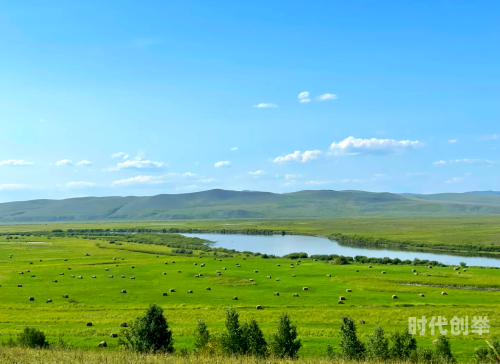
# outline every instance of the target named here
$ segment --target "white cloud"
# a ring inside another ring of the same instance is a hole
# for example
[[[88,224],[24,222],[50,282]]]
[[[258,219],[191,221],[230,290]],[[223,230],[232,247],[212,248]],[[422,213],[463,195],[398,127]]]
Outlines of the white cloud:
[[[147,176],[142,175],[138,176],[125,179],[123,179],[112,182],[111,186],[115,187],[118,186],[125,186],[143,184],[149,184],[147,185],[156,184],[161,184],[165,182],[163,181],[162,181],[161,177],[155,176]]]
[[[34,165],[34,163],[33,162],[29,162],[22,160],[8,160],[4,161],[0,161],[0,166],[6,166],[4,165],[13,166],[23,166]]]
[[[447,183],[458,183],[464,180],[463,179],[462,177],[454,177],[449,180],[445,181]]]
[[[127,160],[121,163],[118,163],[115,170],[128,169],[161,169],[164,164],[163,162],[159,162],[147,160],[139,160],[135,159],[137,160]]]
[[[432,163],[435,165],[442,165],[459,163],[476,164],[489,164],[487,165],[495,164],[496,162],[492,160],[482,159],[454,159],[456,160],[452,160],[446,161],[442,160],[435,162]]]
[[[256,177],[262,176],[266,174],[266,172],[262,170],[257,170],[259,171],[251,172],[246,172],[250,175]]]
[[[83,181],[80,181],[76,182],[70,182],[66,183],[66,187],[71,188],[84,188],[95,187],[96,185],[96,183]]]
[[[305,91],[307,92],[301,92],[298,96],[298,98],[300,103],[306,103],[310,102],[309,93],[309,92]]]
[[[342,182],[340,183],[360,183],[365,181],[361,179],[344,179],[340,181]]]
[[[414,173],[406,173],[405,176],[422,176],[427,175],[430,173],[422,172],[416,172]]]
[[[118,158],[128,159],[129,157],[129,155],[123,152],[120,152],[112,154],[112,156],[111,156],[113,159]]]
[[[330,184],[334,183],[334,181],[308,181],[304,183],[307,185],[323,185]]]
[[[252,107],[257,108],[277,108],[278,106],[278,105],[271,103],[262,103],[255,105]]]
[[[237,151],[238,149],[238,147],[233,147],[229,150],[233,151]]]
[[[73,162],[72,161],[67,159],[62,159],[64,160],[61,160],[57,162],[56,161],[56,166],[73,166]]]
[[[338,98],[336,94],[334,94],[327,93],[322,95],[317,97],[317,98],[319,101],[334,100],[338,99]]]
[[[285,177],[286,180],[293,180],[299,178],[303,177],[302,176],[301,174],[286,174]]]
[[[228,166],[232,163],[229,161],[219,161],[215,163],[214,166],[215,167],[217,168],[225,166]]]
[[[90,166],[93,164],[89,161],[87,160],[83,160],[75,164],[78,166]]]
[[[296,162],[300,162],[304,163],[318,158],[318,156],[322,154],[322,152],[318,150],[313,150],[311,151],[306,151],[303,153],[299,151],[296,151],[293,153],[283,156],[276,157],[273,161],[275,163],[283,163]]]
[[[220,181],[218,179],[210,178],[204,178],[206,179],[202,179],[195,181],[197,182],[206,184],[218,182]]]
[[[7,190],[14,190],[23,189],[27,187],[25,184],[0,184],[0,191]]]
[[[330,152],[334,155],[387,155],[401,153],[408,149],[415,149],[424,146],[424,143],[417,141],[403,140],[399,141],[392,139],[380,139],[376,138],[366,139],[355,138],[351,136],[341,141],[332,143],[330,147]]]
[[[379,178],[386,177],[386,174],[378,173],[380,174],[374,174],[375,179],[376,178]]]
[[[457,142],[459,140],[455,139],[452,139],[448,141],[449,143],[453,144]]]

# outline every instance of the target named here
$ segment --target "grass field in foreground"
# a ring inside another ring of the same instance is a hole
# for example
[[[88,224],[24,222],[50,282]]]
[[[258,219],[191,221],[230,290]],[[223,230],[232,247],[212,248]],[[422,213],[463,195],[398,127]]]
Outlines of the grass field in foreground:
[[[407,327],[409,317],[444,316],[449,320],[454,316],[488,316],[491,325],[490,334],[481,336],[474,334],[452,337],[452,347],[459,360],[472,360],[474,348],[483,343],[484,338],[500,333],[498,313],[500,306],[500,270],[471,268],[459,275],[451,267],[430,269],[426,267],[374,265],[372,269],[362,264],[339,266],[306,259],[291,269],[290,259],[266,259],[240,256],[213,260],[213,256],[172,256],[168,247],[126,243],[119,245],[105,243],[75,238],[40,239],[35,242],[23,243],[1,237],[0,245],[0,340],[11,337],[28,325],[40,328],[53,340],[60,337],[74,346],[94,349],[100,341],[106,340],[112,349],[118,341],[109,337],[112,332],[120,333],[120,322],[130,322],[152,302],[161,304],[174,333],[177,348],[192,348],[194,328],[198,319],[205,319],[211,330],[223,330],[225,308],[231,305],[237,308],[243,320],[255,317],[266,334],[273,332],[281,311],[289,311],[305,345],[299,354],[304,357],[323,356],[326,345],[338,346],[338,329],[341,315],[350,315],[357,321],[362,319],[367,323],[358,327],[362,338],[380,324],[389,332]],[[428,333],[418,339],[421,346],[431,346],[434,338]],[[347,297],[344,305],[337,304],[340,295]],[[163,296],[171,287],[177,291]],[[150,253],[141,253],[134,251],[149,249]],[[262,305],[263,310],[256,310],[256,305]],[[92,322],[95,326],[87,327],[86,322]],[[34,297],[35,301],[29,302],[27,297]],[[412,274],[413,267],[420,275]],[[223,274],[217,277],[216,270]],[[440,295],[445,290],[449,295]]]

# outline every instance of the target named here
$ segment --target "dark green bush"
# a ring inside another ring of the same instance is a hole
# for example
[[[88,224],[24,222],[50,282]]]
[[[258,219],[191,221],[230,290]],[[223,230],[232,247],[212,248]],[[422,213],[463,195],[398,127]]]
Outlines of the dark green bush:
[[[298,352],[302,345],[301,341],[297,337],[297,330],[296,326],[292,324],[291,320],[289,315],[286,312],[281,315],[278,325],[277,331],[272,337],[270,346],[271,352],[275,357],[282,358],[296,358]]]
[[[42,331],[32,327],[25,327],[22,333],[19,334],[18,341],[19,345],[23,347],[36,348],[47,348],[49,345],[46,339],[45,335]]]
[[[343,359],[352,360],[360,360],[364,358],[365,354],[365,347],[363,343],[358,339],[356,332],[356,327],[354,322],[352,318],[343,316],[342,319],[342,323],[340,327],[340,335],[341,339],[340,348],[340,355]]]

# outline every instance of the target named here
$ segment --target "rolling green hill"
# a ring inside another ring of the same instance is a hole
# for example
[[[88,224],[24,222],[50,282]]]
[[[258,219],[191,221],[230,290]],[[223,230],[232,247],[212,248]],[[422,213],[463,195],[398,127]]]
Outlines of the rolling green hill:
[[[234,191],[215,189],[201,192],[182,194],[166,194],[144,197],[90,197],[59,200],[38,200],[4,203],[0,204],[0,223],[105,220],[137,220],[200,219],[223,218],[326,218],[368,216],[384,216],[388,217],[482,215],[500,214],[500,196],[477,193],[451,193],[428,195],[382,193],[359,191],[311,190],[284,194],[278,194],[266,192]]]

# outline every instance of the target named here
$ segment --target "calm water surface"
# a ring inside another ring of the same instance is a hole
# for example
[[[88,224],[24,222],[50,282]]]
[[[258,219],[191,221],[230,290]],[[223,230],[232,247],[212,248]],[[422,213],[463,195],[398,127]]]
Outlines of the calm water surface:
[[[500,259],[481,257],[472,257],[442,254],[417,252],[382,249],[371,249],[363,247],[355,247],[341,246],[337,242],[324,238],[294,235],[249,235],[227,234],[182,234],[186,236],[197,237],[215,242],[212,246],[243,251],[257,252],[281,256],[295,252],[304,252],[310,255],[317,254],[334,254],[354,257],[358,255],[381,258],[386,257],[412,260],[416,258],[421,259],[435,260],[448,265],[457,265],[462,261],[466,262],[468,266],[489,266],[500,267]]]

